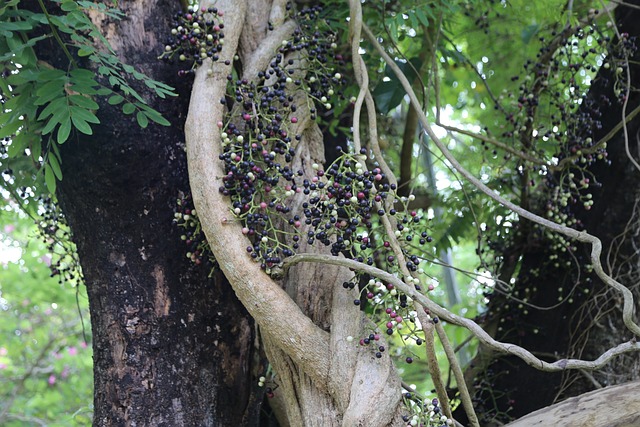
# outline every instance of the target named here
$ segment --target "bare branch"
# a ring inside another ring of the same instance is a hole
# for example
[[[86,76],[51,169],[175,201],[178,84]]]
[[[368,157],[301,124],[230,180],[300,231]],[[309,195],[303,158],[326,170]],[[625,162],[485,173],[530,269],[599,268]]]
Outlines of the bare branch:
[[[457,360],[455,352],[441,323],[434,321],[436,331],[444,349],[455,377],[463,407],[472,427],[480,427],[479,421],[475,412],[473,403],[467,387],[463,372]]]
[[[442,380],[442,375],[439,366],[434,343],[434,330],[435,326],[424,311],[418,311],[417,315],[423,330],[425,337],[425,348],[427,364],[430,375],[444,414],[448,418],[453,418],[450,405],[445,386]]]
[[[593,361],[589,361],[573,359],[562,359],[552,363],[544,361],[538,358],[529,351],[516,345],[497,341],[472,320],[455,314],[442,307],[392,274],[380,269],[353,260],[326,255],[304,254],[298,254],[286,259],[284,263],[284,269],[301,262],[312,262],[339,265],[358,271],[366,273],[383,281],[393,284],[396,288],[416,301],[433,315],[450,323],[466,328],[478,338],[481,343],[500,353],[516,356],[532,367],[546,372],[557,372],[569,369],[597,370],[609,362],[613,357],[627,352],[640,351],[640,344],[633,339],[610,349]]]

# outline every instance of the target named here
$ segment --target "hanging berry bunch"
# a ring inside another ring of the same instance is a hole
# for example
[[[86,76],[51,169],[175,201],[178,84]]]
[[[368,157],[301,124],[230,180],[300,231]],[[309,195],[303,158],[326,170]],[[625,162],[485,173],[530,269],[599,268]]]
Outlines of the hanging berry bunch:
[[[412,392],[407,392],[403,394],[403,399],[407,407],[410,408],[413,415],[407,415],[403,416],[403,421],[405,421],[409,427],[417,426],[430,427],[443,427],[450,426],[454,424],[453,420],[448,418],[444,415],[440,406],[440,402],[436,398],[432,399],[422,398],[418,393]]]
[[[524,65],[524,77],[515,76],[511,79],[519,83],[517,93],[503,93],[506,125],[500,139],[509,142],[521,151],[548,163],[543,165],[506,155],[505,160],[515,161],[519,176],[523,199],[550,220],[579,230],[584,227],[576,213],[591,210],[594,204],[593,190],[600,186],[591,169],[597,161],[608,165],[607,141],[598,137],[602,135],[602,118],[607,109],[623,104],[627,93],[626,66],[635,53],[634,43],[625,33],[619,38],[614,37],[610,23],[595,20],[602,13],[597,10],[590,10],[590,24],[580,24],[557,32],[553,31],[537,40],[542,44],[535,61],[527,61]],[[575,263],[576,244],[569,239],[538,226],[515,224],[517,228],[524,227],[525,234],[553,249],[549,259],[549,268],[567,268]],[[504,227],[512,227],[512,221],[502,221],[507,225],[495,224],[494,233],[503,233],[487,237],[493,242],[488,247],[499,252],[509,247],[521,232],[511,234],[505,239]],[[609,96],[600,94],[595,98],[589,88],[596,80],[604,87],[611,78],[615,82],[613,91]],[[588,264],[585,273],[591,273]],[[496,247],[499,241],[503,248]]]
[[[59,284],[67,283],[74,287],[83,283],[83,275],[75,245],[71,239],[71,233],[65,217],[60,208],[50,197],[39,198],[39,202],[42,207],[42,214],[37,224],[40,237],[45,244],[47,248],[50,259],[48,263],[51,271],[51,277],[58,277]]]
[[[212,252],[201,228],[201,224],[199,220],[190,194],[182,195],[177,199],[174,216],[174,224],[182,229],[181,240],[185,243],[186,249],[186,257],[192,261],[195,265],[201,265],[207,258],[213,267],[212,272],[217,264]]]
[[[305,188],[300,182],[303,172],[291,169],[296,147],[302,135],[291,135],[291,129],[299,129],[299,106],[295,103],[301,99],[310,104],[303,105],[306,115],[312,120],[317,118],[319,112],[333,109],[330,99],[337,99],[336,88],[346,81],[336,69],[345,63],[336,53],[335,34],[330,31],[320,31],[317,19],[319,7],[301,10],[297,17],[300,24],[290,38],[282,42],[266,71],[258,73],[254,81],[236,80],[229,75],[229,94],[219,101],[229,108],[228,122],[218,122],[224,147],[220,157],[225,163],[226,174],[220,192],[231,197],[233,213],[244,221],[243,231],[254,243],[246,249],[267,270],[281,262],[283,257],[292,255],[299,246],[300,234],[295,230],[300,228],[304,219],[297,215],[290,215],[287,199]],[[282,231],[280,224],[290,224],[294,231]]]
[[[180,76],[192,73],[198,65],[201,65],[206,58],[216,61],[224,43],[224,33],[223,12],[214,7],[197,9],[190,8],[187,12],[178,12],[174,17],[173,28],[165,46],[165,50],[160,58],[167,61],[176,59],[182,63],[186,64],[186,68],[182,69],[178,72]]]

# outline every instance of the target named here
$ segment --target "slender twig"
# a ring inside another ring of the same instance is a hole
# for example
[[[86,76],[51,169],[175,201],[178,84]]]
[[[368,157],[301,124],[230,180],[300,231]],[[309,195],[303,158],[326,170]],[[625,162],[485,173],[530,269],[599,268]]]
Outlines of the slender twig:
[[[640,6],[630,3],[619,0],[610,0],[611,3],[621,6],[630,7],[628,8],[636,9],[640,10]]]
[[[439,121],[436,121],[436,125],[448,131],[465,135],[493,145],[515,156],[534,164],[548,166],[548,162],[538,158],[533,157],[526,153],[516,149],[505,143],[481,134],[473,132],[463,129],[443,124]]]
[[[592,361],[588,361],[576,359],[562,359],[552,363],[539,359],[529,351],[517,345],[499,342],[489,335],[482,327],[472,320],[455,314],[434,302],[423,294],[417,291],[395,275],[375,267],[349,259],[329,255],[313,254],[298,254],[284,260],[283,267],[285,271],[290,267],[301,262],[313,262],[344,266],[353,270],[365,273],[392,284],[401,292],[406,294],[434,315],[447,322],[466,328],[479,339],[482,344],[500,353],[513,355],[521,359],[529,365],[537,369],[548,372],[558,372],[571,369],[597,370],[604,366],[614,357],[624,353],[640,351],[640,343],[634,339],[620,344],[608,350]]]
[[[624,57],[624,65],[626,81],[626,86],[622,108],[622,123],[625,151],[628,158],[635,167],[640,171],[640,165],[633,157],[629,148],[629,138],[626,117],[626,111],[630,95],[631,87],[631,74],[627,49],[623,47]],[[600,2],[605,10],[609,18],[611,23],[613,23],[612,27],[616,34],[620,43],[624,42],[623,38],[615,24],[615,20],[609,10],[605,7],[604,3],[600,0]]]
[[[471,397],[468,390],[460,364],[457,362],[457,358],[455,352],[441,323],[434,318],[435,329],[437,333],[446,354],[455,377],[463,407],[470,423],[474,427],[480,427],[479,421],[475,412]]]
[[[425,338],[425,348],[427,364],[431,378],[443,412],[447,418],[452,418],[451,409],[445,385],[442,380],[442,375],[439,366],[434,343],[434,324],[422,310],[418,310],[418,318],[422,326]]]
[[[75,60],[60,37],[56,28],[51,19],[49,12],[44,4],[43,0],[38,0],[38,4],[39,4],[52,31],[54,37],[67,57],[74,68],[77,68],[77,64]]]

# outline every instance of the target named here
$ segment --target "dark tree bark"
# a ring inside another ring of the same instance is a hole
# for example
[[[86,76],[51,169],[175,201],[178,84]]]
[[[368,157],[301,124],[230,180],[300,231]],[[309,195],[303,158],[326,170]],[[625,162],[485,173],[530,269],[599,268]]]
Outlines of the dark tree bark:
[[[529,230],[518,246],[505,253],[505,266],[513,268],[520,262],[512,295],[540,307],[555,307],[544,311],[529,307],[502,295],[495,295],[488,306],[490,320],[485,327],[499,340],[516,344],[549,361],[567,358],[594,359],[608,349],[633,337],[622,322],[620,295],[602,283],[594,274],[577,276],[577,265],[588,265],[590,247],[578,246],[572,266],[568,268],[563,264],[556,266],[548,258],[557,252],[547,241],[532,233],[526,222],[521,221],[521,230]],[[619,357],[606,368],[592,375],[578,372],[547,373],[536,370],[514,357],[497,355],[482,350],[467,373],[470,380],[474,377],[478,410],[488,417],[484,420],[517,418],[562,399],[593,390],[597,381],[602,386],[621,383],[639,378],[640,370],[633,354]],[[603,264],[608,273],[620,278],[620,271],[609,271],[607,258],[612,247],[612,265],[626,264],[628,277],[619,279],[627,286],[637,281],[638,268],[631,241],[638,238],[626,232],[624,245],[620,245],[620,238],[632,217],[637,216],[637,185],[639,174],[625,153],[624,138],[621,130],[607,143],[609,165],[600,160],[588,169],[602,186],[591,191],[595,203],[592,210],[585,210],[575,205],[572,209],[587,231],[601,239],[603,244]],[[610,107],[600,106],[602,128],[594,129],[594,141],[602,138],[622,120],[622,104],[613,98],[613,85],[617,82],[612,69],[601,68],[587,95],[599,105],[604,97],[613,101]],[[621,6],[616,11],[619,32],[629,34],[632,38],[640,36],[640,29],[636,24],[640,14],[638,10]],[[640,67],[630,59],[631,87],[637,87],[640,80]],[[635,120],[627,125],[632,147],[636,146],[635,139],[640,123]],[[640,104],[640,96],[632,90],[626,110],[627,114]],[[635,148],[631,150],[634,156],[638,154]]]
[[[171,128],[152,125],[142,130],[131,117],[104,103],[99,112],[101,123],[93,137],[75,135],[62,149],[64,180],[59,184],[58,199],[72,229],[81,262],[89,298],[93,336],[95,392],[94,399],[94,425],[200,426],[249,425],[258,418],[250,397],[252,380],[250,368],[253,334],[252,322],[221,274],[208,278],[210,266],[196,266],[187,259],[185,245],[180,239],[181,231],[172,223],[177,197],[189,191],[183,128],[189,101],[190,81],[178,81],[176,68],[156,60],[179,2],[167,0],[123,1],[117,5],[127,14],[121,22],[93,17],[122,60],[155,79],[177,87],[180,97],[163,100],[139,87],[149,103],[172,122]],[[39,53],[56,66],[62,59],[55,56],[59,51],[52,45],[49,51]]]

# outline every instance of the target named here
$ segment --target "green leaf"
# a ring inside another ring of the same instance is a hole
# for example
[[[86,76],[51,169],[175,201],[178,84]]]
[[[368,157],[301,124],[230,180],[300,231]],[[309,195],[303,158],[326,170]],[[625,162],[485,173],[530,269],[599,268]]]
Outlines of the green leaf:
[[[47,160],[49,165],[53,171],[58,180],[62,180],[62,174],[59,162],[55,155],[51,155],[53,154],[51,153],[47,156]]]
[[[166,95],[173,96],[177,96],[177,93],[173,92],[174,88],[171,87],[150,79],[145,79],[144,82],[148,87],[154,90],[159,97],[165,99]]]
[[[95,53],[95,49],[92,47],[88,46],[84,46],[80,48],[79,48],[77,52],[78,56],[83,57],[89,56]]]
[[[40,157],[42,153],[42,149],[41,138],[33,138],[33,140],[30,146],[31,154],[33,158],[33,159],[37,161]]]
[[[120,104],[123,100],[124,102],[124,97],[123,97],[120,95],[114,95],[110,97],[107,102],[111,105],[115,105]]]
[[[134,104],[130,103],[127,103],[123,105],[122,109],[123,113],[128,115],[133,113],[135,110],[136,109]]]
[[[35,105],[44,105],[50,102],[54,99],[59,97],[64,96],[64,80],[53,80],[41,86],[36,92],[37,97],[39,98],[35,101]]]
[[[46,69],[37,73],[37,79],[40,81],[48,81],[55,80],[66,77],[66,73],[60,70],[56,69]]]
[[[122,83],[122,81],[115,76],[114,75],[110,75],[112,76],[109,76],[109,84],[112,86],[121,85]]]
[[[79,107],[72,106],[70,112],[72,117],[75,116],[80,119],[87,122],[92,123],[99,124],[100,120],[90,110]]]
[[[20,0],[7,0],[9,1],[5,1],[3,6],[1,7],[0,8],[0,16],[1,16],[5,13],[8,8],[18,5],[18,4]]]
[[[70,119],[70,114],[68,108],[64,108],[56,111],[52,116],[44,127],[41,131],[42,135],[45,135],[53,131],[57,125],[63,121]]]
[[[15,113],[9,112],[2,112],[4,113],[0,113],[0,128],[1,128],[8,123],[14,120],[15,118]]]
[[[0,138],[3,138],[12,137],[23,124],[24,126],[24,122],[20,120],[16,120],[14,121],[9,123],[1,127],[0,128]]]
[[[57,137],[57,142],[60,144],[64,143],[68,138],[70,134],[71,128],[71,120],[69,119],[65,119],[67,120],[62,121],[58,130]]]
[[[147,117],[151,120],[163,126],[170,126],[171,124],[168,120],[163,117],[160,113],[153,109],[149,107],[145,107],[147,108],[143,108]]]
[[[45,181],[47,188],[52,195],[55,194],[56,188],[56,179],[54,173],[51,168],[52,167],[45,167],[44,169],[44,173]]]
[[[73,104],[83,108],[86,110],[96,110],[100,107],[97,103],[90,98],[80,95],[69,95],[69,101]]]
[[[7,149],[7,153],[11,158],[15,158],[22,155],[24,151],[28,146],[28,138],[26,132],[15,136],[11,141],[11,143]]]
[[[73,11],[78,9],[78,7],[77,3],[73,0],[64,0],[60,6],[62,10],[68,12]]]
[[[537,34],[540,28],[540,25],[536,24],[532,24],[524,28],[521,33],[521,37],[524,44],[528,44],[533,37]]]
[[[7,21],[0,21],[0,31],[27,31],[32,29],[33,27],[31,23],[24,21],[15,21],[11,22]]]
[[[420,22],[424,27],[429,27],[430,24],[429,19],[426,15],[423,9],[424,8],[417,8],[416,11],[416,16]]]
[[[400,82],[388,66],[386,70],[387,81],[383,81],[378,84],[372,94],[376,102],[376,106],[382,114],[387,114],[401,103],[406,93]],[[420,70],[421,62],[418,58],[414,58],[407,62],[396,61],[396,63],[401,69],[410,82],[416,78],[416,74],[414,70]]]
[[[52,115],[57,112],[63,111],[68,109],[66,97],[60,97],[49,103],[40,114],[38,117],[38,120],[42,120],[50,115]]]
[[[77,116],[71,115],[71,119],[75,128],[79,131],[87,135],[92,135],[93,131],[91,127],[88,123]]]
[[[67,20],[57,16],[51,15],[50,18],[50,22],[54,25],[62,32],[68,34],[72,34],[75,32],[73,28],[72,27],[68,25]]]
[[[30,50],[24,42],[23,44],[19,37],[12,37],[10,38],[6,38],[7,45],[9,49],[9,55],[13,54],[13,58],[12,62],[17,63],[24,65],[30,63],[31,59],[32,59],[28,53],[24,55],[25,49],[28,51]],[[30,53],[33,55],[33,52]],[[11,58],[11,56],[8,57]]]
[[[87,69],[82,68],[78,68],[71,71],[70,75],[73,79],[84,80],[88,82],[92,82],[92,83],[97,85],[98,84],[94,81],[95,76],[94,72]]]
[[[140,111],[136,114],[136,118],[139,125],[143,129],[147,127],[149,122],[147,116],[141,111]]]

